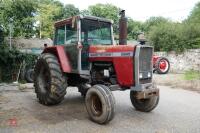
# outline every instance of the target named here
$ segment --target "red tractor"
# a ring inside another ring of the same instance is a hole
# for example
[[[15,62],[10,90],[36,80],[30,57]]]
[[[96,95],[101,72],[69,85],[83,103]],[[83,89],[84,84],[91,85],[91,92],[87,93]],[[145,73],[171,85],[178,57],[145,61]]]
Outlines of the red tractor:
[[[85,102],[87,111],[91,119],[95,122],[101,124],[105,124],[113,119],[115,111],[115,100],[111,91],[118,90],[124,91],[126,90],[130,90],[130,99],[134,107],[138,110],[144,112],[150,112],[156,107],[159,101],[159,89],[152,83],[153,73],[153,64],[152,60],[153,54],[153,49],[151,46],[137,45],[126,45],[126,36],[127,30],[126,26],[127,22],[124,11],[121,12],[120,27],[120,37],[119,45],[114,45],[114,39],[113,34],[112,21],[107,19],[90,16],[77,16],[60,21],[55,23],[55,31],[54,46],[45,48],[43,52],[38,59],[34,69],[34,81],[35,91],[40,103],[46,105],[54,105],[59,103],[63,100],[66,93],[66,88],[70,86],[76,86],[81,94],[85,97]]]
[[[159,74],[167,74],[169,72],[170,66],[169,60],[167,58],[154,55],[153,58],[153,72],[157,72]]]

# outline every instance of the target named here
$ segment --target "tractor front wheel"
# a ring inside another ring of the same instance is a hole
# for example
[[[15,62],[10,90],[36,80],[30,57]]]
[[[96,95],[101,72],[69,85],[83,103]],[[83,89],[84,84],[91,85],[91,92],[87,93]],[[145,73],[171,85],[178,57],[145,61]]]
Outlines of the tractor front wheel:
[[[86,105],[86,108],[89,115],[91,119],[92,120],[97,123],[102,124],[103,124],[107,123],[113,119],[115,110],[115,101],[111,91],[110,90],[107,86],[101,85],[93,85],[88,91],[86,95],[85,101]]]
[[[46,105],[52,105],[60,103],[63,100],[66,93],[67,84],[67,80],[65,75],[64,74],[61,70],[57,57],[52,54],[46,53],[44,54],[42,54],[38,59],[34,69],[34,83],[35,91],[40,103]]]
[[[153,110],[158,104],[159,100],[159,96],[154,96],[150,98],[146,99],[137,99],[136,94],[138,93],[135,91],[130,91],[130,99],[132,104],[135,108],[137,110],[144,112],[149,112]]]

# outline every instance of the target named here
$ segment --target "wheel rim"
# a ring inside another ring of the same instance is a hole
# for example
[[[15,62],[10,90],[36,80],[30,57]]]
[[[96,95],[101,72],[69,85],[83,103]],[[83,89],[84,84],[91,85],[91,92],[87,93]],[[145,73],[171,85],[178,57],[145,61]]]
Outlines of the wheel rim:
[[[91,97],[91,108],[94,115],[99,116],[101,115],[103,111],[102,110],[102,103],[99,97],[97,96],[99,95],[93,94]]]
[[[168,62],[165,60],[161,60],[159,64],[159,68],[162,72],[166,72],[168,70],[169,66]]]
[[[49,71],[47,71],[47,68],[46,70],[44,66],[42,67],[41,68],[39,73],[38,80],[39,86],[42,92],[45,93],[49,90],[50,84],[50,78]]]

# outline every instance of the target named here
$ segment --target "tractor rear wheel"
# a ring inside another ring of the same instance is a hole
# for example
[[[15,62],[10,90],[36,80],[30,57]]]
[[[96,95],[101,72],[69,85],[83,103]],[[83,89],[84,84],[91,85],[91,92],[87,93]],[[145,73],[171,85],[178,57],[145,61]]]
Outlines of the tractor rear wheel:
[[[86,108],[89,115],[91,119],[92,120],[97,123],[102,124],[103,124],[107,123],[113,119],[115,111],[115,100],[112,94],[112,93],[107,86],[101,85],[93,85],[88,91],[86,95],[85,101],[86,105]]]
[[[132,104],[135,108],[137,110],[144,112],[149,112],[153,110],[158,104],[159,100],[159,96],[154,96],[150,98],[146,99],[137,99],[136,97],[136,93],[138,92],[134,91],[130,91],[130,99]]]
[[[52,105],[60,103],[63,100],[66,93],[67,83],[67,79],[63,72],[61,70],[60,65],[56,56],[52,55],[54,54],[44,53],[46,54],[42,54],[38,59],[34,69],[34,83],[35,91],[40,103],[46,105]]]

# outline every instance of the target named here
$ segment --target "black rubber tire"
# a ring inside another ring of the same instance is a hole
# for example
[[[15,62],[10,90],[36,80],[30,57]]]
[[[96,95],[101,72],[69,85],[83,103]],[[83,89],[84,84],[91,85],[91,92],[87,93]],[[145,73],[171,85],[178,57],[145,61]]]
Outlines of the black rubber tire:
[[[93,85],[88,91],[86,95],[85,102],[87,111],[92,121],[93,121],[100,124],[105,124],[112,120],[114,118],[115,110],[115,101],[114,97],[112,93],[107,86],[101,85]]]
[[[164,57],[161,57],[157,60],[156,65],[156,72],[159,74],[167,74],[169,72],[170,68],[170,63],[168,59]],[[164,72],[160,70],[160,69],[159,65],[162,60],[165,60],[168,64],[168,69],[165,71]]]
[[[28,83],[33,83],[34,77],[34,69],[28,69],[25,74],[25,78]]]
[[[144,112],[149,112],[153,110],[158,104],[159,100],[159,96],[155,96],[148,99],[140,99],[140,100],[135,97],[135,96],[137,92],[135,91],[130,91],[130,99],[132,104],[135,108],[137,110]]]
[[[66,93],[67,83],[67,78],[61,70],[60,65],[58,61],[57,57],[52,54],[47,53],[43,53],[38,59],[34,69],[34,83],[35,91],[40,103],[46,105],[54,105],[59,103],[63,100]]]

